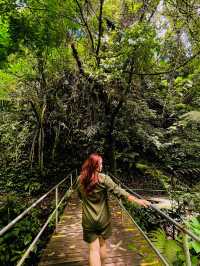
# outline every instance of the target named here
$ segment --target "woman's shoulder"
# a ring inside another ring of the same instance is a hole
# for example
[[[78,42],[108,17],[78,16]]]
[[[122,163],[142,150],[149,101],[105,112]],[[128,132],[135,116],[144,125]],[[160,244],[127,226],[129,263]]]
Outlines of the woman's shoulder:
[[[104,182],[106,178],[106,174],[102,173],[100,173],[99,176],[99,181],[103,183]]]

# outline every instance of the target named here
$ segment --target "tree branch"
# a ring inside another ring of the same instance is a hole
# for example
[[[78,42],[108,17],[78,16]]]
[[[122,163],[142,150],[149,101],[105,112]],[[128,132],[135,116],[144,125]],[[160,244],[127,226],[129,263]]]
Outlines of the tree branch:
[[[200,51],[199,51],[187,60],[186,61],[179,65],[175,68],[170,69],[166,71],[157,72],[153,73],[144,73],[134,72],[131,74],[135,75],[139,75],[143,76],[144,75],[148,76],[149,74],[149,76],[156,75],[161,75],[173,73],[175,71],[186,65],[198,56],[200,55]],[[124,71],[129,73],[131,72],[128,71]]]
[[[103,20],[102,22],[103,8],[104,0],[100,0],[100,11],[98,20],[99,22],[99,27],[98,38],[98,42],[96,52],[97,60],[97,64],[99,67],[100,61],[99,53],[101,44],[101,39],[103,32],[103,26],[102,28]]]
[[[77,65],[79,69],[79,71],[81,75],[85,75],[84,70],[82,66],[82,63],[79,57],[78,52],[76,48],[74,43],[71,44],[72,52],[72,53],[76,61]]]
[[[159,3],[159,1],[157,5],[156,3],[156,5],[152,11],[148,19],[148,21],[149,23],[155,14],[157,10]]]
[[[89,36],[91,43],[93,52],[95,52],[95,49],[93,37],[88,24],[84,16],[83,11],[78,0],[74,0],[76,3],[79,9],[82,21],[83,21],[84,26],[85,26]]]
[[[142,13],[140,17],[139,21],[142,22],[145,16],[145,14],[148,9],[149,2],[147,0],[143,0],[143,6],[141,10],[142,10]]]

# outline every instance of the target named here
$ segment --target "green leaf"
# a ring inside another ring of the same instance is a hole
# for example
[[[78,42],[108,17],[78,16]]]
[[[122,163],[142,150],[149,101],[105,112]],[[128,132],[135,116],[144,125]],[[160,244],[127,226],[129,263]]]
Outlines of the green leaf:
[[[128,249],[133,251],[137,250],[137,249],[134,243],[129,243],[128,245]]]
[[[30,243],[32,239],[32,236],[29,234],[25,236],[24,241],[25,246],[26,245]]]
[[[196,241],[192,241],[192,243],[191,244],[194,249],[196,253],[200,253],[200,243]]]
[[[172,263],[176,261],[177,257],[177,252],[181,251],[182,250],[178,245],[176,241],[177,240],[167,240],[165,244],[165,246],[164,253],[168,260]]]

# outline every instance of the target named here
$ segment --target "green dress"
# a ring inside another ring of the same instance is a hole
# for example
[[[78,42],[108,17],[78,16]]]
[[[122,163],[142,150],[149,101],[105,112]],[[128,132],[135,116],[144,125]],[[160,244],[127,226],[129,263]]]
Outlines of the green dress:
[[[82,202],[82,216],[83,238],[85,242],[91,243],[100,235],[105,239],[111,236],[112,232],[111,219],[111,214],[108,202],[108,193],[110,192],[114,195],[119,199],[126,199],[130,194],[114,182],[112,180],[109,176],[101,173],[99,176],[99,181],[91,194],[87,195],[84,190],[83,186],[80,181],[80,176],[79,176],[75,185],[75,190],[77,191],[78,195]]]

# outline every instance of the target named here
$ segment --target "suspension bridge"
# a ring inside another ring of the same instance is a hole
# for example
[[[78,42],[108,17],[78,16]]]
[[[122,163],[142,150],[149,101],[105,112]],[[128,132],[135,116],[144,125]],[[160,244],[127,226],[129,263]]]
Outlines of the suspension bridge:
[[[48,196],[50,193],[55,192],[55,208],[30,245],[16,265],[16,266],[25,265],[27,259],[37,243],[48,224],[54,219],[56,226],[50,240],[42,253],[38,266],[84,266],[88,265],[88,250],[87,243],[83,241],[81,222],[81,202],[73,188],[77,177],[76,173],[71,173],[41,197],[0,231],[0,236],[3,236],[7,231],[12,230],[12,227]],[[107,250],[108,256],[105,261],[106,266],[150,266],[170,265],[166,258],[158,250],[153,244],[124,206],[122,201],[111,195],[109,202],[112,213],[112,236],[108,239]],[[149,207],[163,217],[185,236],[192,238],[200,243],[200,238],[175,221],[154,205],[152,203]],[[191,264],[188,242],[184,240],[183,247],[185,254],[187,266]],[[142,197],[123,184],[116,177],[111,175],[114,181],[131,193],[141,199]],[[66,182],[69,184],[68,188],[61,199],[59,201],[59,187]],[[59,208],[67,197],[67,203],[59,220],[58,213]]]

